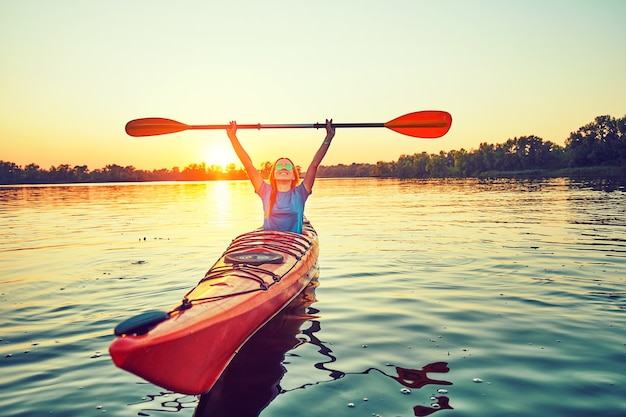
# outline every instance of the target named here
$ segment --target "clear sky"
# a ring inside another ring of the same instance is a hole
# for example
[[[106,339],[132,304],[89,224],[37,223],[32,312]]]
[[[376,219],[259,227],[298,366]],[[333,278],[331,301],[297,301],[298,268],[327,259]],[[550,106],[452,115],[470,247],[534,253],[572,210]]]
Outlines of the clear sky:
[[[337,122],[385,122],[403,114],[420,110],[446,110],[454,116],[451,131],[441,139],[415,139],[384,129],[340,129],[323,164],[392,161],[404,154],[478,148],[480,142],[501,143],[510,138],[531,134],[562,145],[571,132],[605,114],[622,118],[626,113],[626,0],[344,0],[340,1],[142,0],[0,0],[0,159],[23,165],[33,162],[45,169],[58,164],[88,165],[91,170],[110,164],[132,165],[140,169],[184,167],[191,163],[223,164],[236,158],[223,131],[192,131],[149,138],[131,138],[124,133],[125,122],[139,117],[166,117],[190,124],[222,124],[234,119],[241,123],[315,123],[331,117]],[[239,137],[257,165],[284,155],[306,167],[325,134],[313,129],[292,130],[240,130]]]

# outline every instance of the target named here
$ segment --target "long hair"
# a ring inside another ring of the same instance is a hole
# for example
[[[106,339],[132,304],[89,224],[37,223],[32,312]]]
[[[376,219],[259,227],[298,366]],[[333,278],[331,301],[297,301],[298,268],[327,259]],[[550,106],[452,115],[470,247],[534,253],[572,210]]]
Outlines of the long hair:
[[[269,177],[269,181],[271,186],[271,191],[269,205],[265,218],[269,218],[273,209],[276,200],[277,192],[277,187],[276,183],[275,174],[276,165],[279,160],[284,159],[288,160],[291,164],[293,168],[292,169],[294,173],[294,178],[291,183],[291,189],[295,188],[300,182],[300,178],[298,170],[294,163],[290,159],[285,157],[281,157],[276,160],[273,164],[270,173]]]

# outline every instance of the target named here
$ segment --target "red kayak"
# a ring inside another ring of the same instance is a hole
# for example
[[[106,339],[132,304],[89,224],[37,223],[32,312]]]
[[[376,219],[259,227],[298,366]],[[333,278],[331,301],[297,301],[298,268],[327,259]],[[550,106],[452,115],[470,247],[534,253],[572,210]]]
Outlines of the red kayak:
[[[299,294],[317,273],[319,246],[317,235],[310,223],[305,222],[302,234],[287,232],[257,230],[235,238],[220,258],[205,275],[198,285],[186,294],[181,303],[169,312],[148,312],[120,323],[115,329],[116,338],[110,346],[109,351],[115,365],[171,391],[194,395],[209,391],[237,352],[251,336]]]

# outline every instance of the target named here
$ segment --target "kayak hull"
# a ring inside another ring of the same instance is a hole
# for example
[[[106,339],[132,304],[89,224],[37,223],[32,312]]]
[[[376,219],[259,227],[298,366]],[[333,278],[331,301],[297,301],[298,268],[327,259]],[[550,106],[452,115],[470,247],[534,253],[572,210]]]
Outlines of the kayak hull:
[[[165,319],[150,329],[126,330],[111,343],[109,351],[116,366],[137,375],[154,384],[175,392],[194,395],[209,391],[237,352],[254,333],[279,312],[302,291],[317,273],[317,263],[319,244],[315,230],[307,223],[302,234],[259,230],[237,237],[194,289],[187,293],[182,302],[171,311]]]

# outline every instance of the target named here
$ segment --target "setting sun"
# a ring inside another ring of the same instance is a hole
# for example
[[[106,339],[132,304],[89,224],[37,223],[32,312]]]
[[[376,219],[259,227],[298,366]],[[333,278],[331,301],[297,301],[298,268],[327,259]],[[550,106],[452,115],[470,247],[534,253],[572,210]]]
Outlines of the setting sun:
[[[234,164],[239,165],[237,157],[232,148],[230,147],[228,142],[224,143],[213,143],[207,144],[204,148],[203,155],[204,161],[208,167],[213,165],[221,167],[223,171],[226,171],[226,167],[230,164]]]

